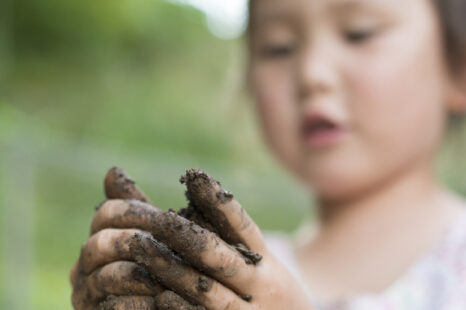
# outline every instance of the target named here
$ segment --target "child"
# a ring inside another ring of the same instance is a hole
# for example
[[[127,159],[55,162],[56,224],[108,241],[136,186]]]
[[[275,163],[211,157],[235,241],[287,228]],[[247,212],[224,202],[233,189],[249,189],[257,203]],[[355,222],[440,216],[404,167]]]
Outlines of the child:
[[[153,251],[151,237],[131,228],[150,230],[149,224],[139,222],[118,224],[119,215],[136,206],[120,201],[110,201],[102,206],[93,221],[93,235],[85,245],[79,262],[72,272],[71,279],[74,287],[73,304],[77,310],[91,308],[110,294],[130,297],[115,297],[112,301],[114,307],[132,303],[131,309],[150,309],[155,306],[166,309],[182,309],[181,305],[198,304],[210,309],[378,309],[443,310],[466,309],[466,201],[440,185],[434,173],[436,153],[447,131],[449,115],[458,115],[466,110],[466,1],[456,0],[252,0],[250,10],[249,47],[250,54],[249,71],[250,83],[267,141],[272,151],[287,169],[311,189],[317,198],[319,215],[311,230],[304,230],[298,243],[286,238],[270,238],[265,242],[257,227],[248,217],[237,230],[251,250],[264,254],[258,266],[247,265],[227,249],[206,246],[200,254],[193,254],[190,263],[201,259],[207,277],[212,281],[211,289],[193,294],[189,283],[175,284],[164,279],[163,272],[147,262],[147,271],[180,296],[178,302],[167,308],[167,293],[156,299],[137,297],[154,295],[154,285],[133,275],[138,265],[121,261],[134,259],[128,245],[135,232],[143,249]],[[234,219],[236,211],[233,207],[227,217]],[[105,274],[112,279],[112,285],[106,285]],[[233,271],[228,277],[225,270]]]

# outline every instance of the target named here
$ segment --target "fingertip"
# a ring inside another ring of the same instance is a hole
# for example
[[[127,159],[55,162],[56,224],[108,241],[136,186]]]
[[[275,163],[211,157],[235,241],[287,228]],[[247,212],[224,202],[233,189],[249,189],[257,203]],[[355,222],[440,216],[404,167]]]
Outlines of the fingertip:
[[[189,169],[183,177],[179,180],[187,186],[187,197],[195,208],[214,226],[221,237],[230,244],[236,244],[241,243],[247,246],[250,250],[256,251],[264,247],[264,241],[259,229],[244,209],[234,197],[233,193],[223,188],[220,182],[216,180],[204,171],[199,169]]]

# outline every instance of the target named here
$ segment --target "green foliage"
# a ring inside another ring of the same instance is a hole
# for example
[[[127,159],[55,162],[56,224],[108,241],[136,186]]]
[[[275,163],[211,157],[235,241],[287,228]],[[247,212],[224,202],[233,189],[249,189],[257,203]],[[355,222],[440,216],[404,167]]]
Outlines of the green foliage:
[[[102,179],[107,169],[116,164],[128,170],[161,208],[179,208],[185,204],[184,190],[177,180],[186,168],[197,167],[204,168],[223,181],[237,196],[263,229],[291,230],[298,224],[307,204],[305,195],[272,164],[256,132],[255,121],[240,89],[234,86],[242,84],[242,57],[240,41],[222,41],[212,36],[205,27],[203,14],[191,8],[159,0],[58,1],[7,0],[2,4],[6,35],[0,36],[2,59],[9,74],[3,75],[0,69],[0,182],[0,205],[7,200],[18,206],[7,205],[4,210],[11,210],[21,205],[32,217],[25,228],[19,222],[17,229],[30,228],[22,235],[2,240],[0,247],[10,254],[0,256],[0,308],[13,309],[27,305],[36,310],[71,309],[68,273],[79,254],[81,244],[88,238],[89,227],[95,206],[103,200]],[[23,270],[10,270],[16,259],[21,257],[24,245],[32,255]],[[4,295],[26,288],[22,302]],[[15,212],[0,212],[1,224],[10,222]],[[16,171],[32,170],[22,184],[16,184],[22,178]],[[4,288],[6,280],[21,274],[17,281]],[[32,245],[25,241],[32,237]]]
[[[80,246],[87,238],[95,206],[103,200],[102,179],[108,167],[117,164],[128,170],[161,208],[178,208],[185,204],[182,187],[177,180],[184,170],[193,167],[204,168],[218,178],[233,192],[263,229],[292,231],[299,223],[309,206],[307,195],[279,170],[266,151],[258,135],[252,109],[239,86],[244,84],[241,68],[244,61],[241,40],[222,41],[212,36],[206,29],[203,15],[194,9],[160,0],[101,0],[97,1],[67,0],[4,0],[1,5],[0,52],[6,57],[0,57],[0,205],[5,197],[29,198],[33,203],[23,207],[31,209],[33,241],[30,274],[24,274],[32,288],[24,297],[35,310],[71,309],[68,273],[79,254]],[[3,233],[1,248],[12,252],[10,256],[0,255],[0,279],[7,279],[9,275],[28,271],[6,269],[12,264],[12,257],[21,255],[22,240],[11,243],[13,237]],[[465,194],[463,174],[460,169],[443,169],[443,177]],[[7,289],[24,289],[20,287],[7,288],[6,280],[0,282],[0,309],[15,309],[7,306]],[[17,177],[14,171],[33,170],[24,184],[8,184]],[[8,204],[0,213],[0,223],[5,224],[12,213],[4,210],[18,206]],[[444,163],[451,159],[447,151]],[[15,190],[6,194],[6,188]]]

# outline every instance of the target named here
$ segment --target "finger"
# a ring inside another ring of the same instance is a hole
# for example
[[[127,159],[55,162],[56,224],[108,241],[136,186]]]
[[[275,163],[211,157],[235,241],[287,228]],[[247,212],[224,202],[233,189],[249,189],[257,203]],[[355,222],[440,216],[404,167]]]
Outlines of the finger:
[[[104,183],[105,192],[108,199],[134,199],[149,203],[150,201],[146,195],[137,187],[135,181],[127,175],[125,171],[118,167],[112,167],[107,173]]]
[[[131,243],[130,248],[132,255],[138,263],[144,266],[146,270],[150,273],[164,286],[174,291],[192,304],[202,305],[211,310],[223,309],[227,309],[228,304],[233,305],[244,306],[249,305],[234,293],[234,292],[213,279],[206,276],[185,263],[164,245],[156,240],[148,233],[138,233],[134,237]]]
[[[131,295],[138,296],[156,296],[165,290],[161,285],[151,278],[148,272],[134,262],[118,261],[104,266],[96,270],[89,276],[80,275],[75,286],[73,286],[72,302],[76,309],[88,309],[105,298],[107,296],[112,295],[127,296]]]
[[[196,208],[191,202],[187,207],[183,208],[181,208],[178,212],[179,215],[189,220],[210,231],[219,234],[216,227],[205,218]]]
[[[214,234],[171,212],[157,212],[150,205],[135,201],[110,200],[101,207],[92,225],[93,232],[104,227],[119,227],[127,225],[149,231],[159,240],[163,242],[178,253],[196,267],[207,272],[214,278],[232,288],[240,294],[248,294],[244,290],[244,283],[249,283],[249,280],[254,273],[254,269],[246,263],[250,262]],[[94,237],[89,240],[91,250],[98,251],[102,250],[94,250],[99,243],[93,241]],[[97,240],[109,238],[107,233],[102,238],[99,232]],[[115,251],[111,248],[103,250],[111,253],[115,256]],[[107,254],[107,258],[115,257]],[[101,262],[95,260],[96,264]],[[107,242],[108,247],[111,242]],[[93,265],[88,268],[96,267]]]
[[[171,291],[167,290],[155,298],[155,303],[157,310],[207,310],[202,306],[195,306],[191,304],[175,293]]]
[[[191,169],[186,171],[186,174],[180,178],[180,182],[185,183],[187,187],[187,197],[203,215],[210,222],[216,227],[221,237],[230,244],[236,244],[241,243],[251,250],[259,253],[264,251],[265,243],[260,230],[254,222],[235,199],[231,193],[223,189],[220,183],[203,171],[198,169]]]
[[[75,285],[77,279],[78,273],[78,262],[80,261],[76,261],[73,266],[70,272],[70,281],[73,287]]]
[[[125,260],[130,260],[131,258],[129,247],[130,240],[136,233],[140,233],[142,231],[135,229],[104,229],[91,236],[85,244],[83,245],[79,262],[79,271],[87,275],[88,275],[97,268],[114,261]]]
[[[127,228],[135,228],[147,231],[150,231],[155,220],[155,216],[162,211],[153,205],[136,200],[129,200],[114,199],[106,201],[100,205],[91,223],[91,235],[102,229],[109,228],[118,228],[122,229]],[[180,215],[213,232],[216,232],[215,228],[198,212],[194,210],[192,206],[180,210]]]
[[[91,226],[91,235],[96,233],[96,232],[106,228],[135,228],[143,230],[150,230],[155,217],[161,211],[154,206],[137,200],[125,200],[115,199],[113,200],[108,200],[101,205],[94,217]]]
[[[155,301],[153,297],[147,296],[110,296],[104,301],[99,304],[98,310],[156,310]]]
[[[135,181],[126,174],[121,168],[113,167],[108,171],[104,182],[105,192],[108,199],[121,199],[138,200],[144,202],[151,203],[147,197],[139,188],[135,186]],[[216,228],[203,217],[200,213],[195,211],[193,208],[188,207],[180,210],[180,214],[201,226],[210,230],[211,231],[216,232]],[[138,221],[134,224],[128,221],[125,226],[122,221],[117,221],[117,224],[121,224],[120,228],[141,227],[136,225],[142,221]],[[106,226],[111,228],[111,222]],[[101,208],[101,204],[97,209]],[[153,207],[158,210],[154,205]]]
[[[123,296],[127,295],[146,296],[156,296],[165,290],[158,282],[154,280],[146,270],[134,262],[124,261],[118,261],[106,265],[93,272],[86,280],[86,286],[90,291],[90,293],[94,299],[99,300],[109,295],[116,295]]]
[[[247,294],[248,285],[254,277],[256,270],[255,265],[248,264],[242,255],[215,234],[178,215],[174,212],[162,212],[156,218],[156,223],[152,232],[155,237],[177,253],[192,265],[229,287],[238,293],[243,295]]]

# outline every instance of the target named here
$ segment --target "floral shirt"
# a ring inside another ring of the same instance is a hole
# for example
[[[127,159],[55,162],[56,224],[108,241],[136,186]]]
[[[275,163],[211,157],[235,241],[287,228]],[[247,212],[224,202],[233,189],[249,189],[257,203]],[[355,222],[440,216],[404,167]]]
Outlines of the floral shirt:
[[[462,216],[456,219],[454,224],[446,231],[440,240],[429,253],[414,263],[408,271],[383,292],[376,294],[366,294],[342,300],[324,303],[318,300],[308,292],[316,310],[466,310],[466,212],[463,212]],[[297,279],[304,283],[300,277],[296,259],[293,254],[293,240],[288,236],[276,233],[268,233],[266,237],[266,241],[271,251],[287,266]]]

